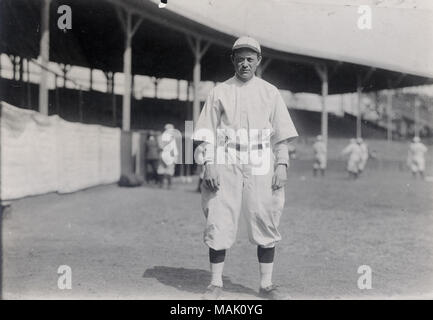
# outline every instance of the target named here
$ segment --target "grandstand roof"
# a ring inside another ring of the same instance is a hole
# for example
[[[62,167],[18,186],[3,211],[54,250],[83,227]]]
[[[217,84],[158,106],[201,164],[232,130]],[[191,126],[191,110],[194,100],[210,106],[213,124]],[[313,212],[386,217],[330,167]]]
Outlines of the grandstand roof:
[[[326,64],[331,73],[329,83],[329,94],[356,91],[356,73],[367,74],[371,68],[375,69],[365,87],[365,92],[387,88],[389,78],[393,87],[401,87],[433,83],[433,65],[431,40],[433,32],[431,11],[427,6],[420,9],[373,7],[373,30],[358,30],[356,23],[358,15],[356,6],[341,5],[338,0],[319,2],[315,0],[304,1],[272,0],[170,0],[166,9],[159,9],[156,1],[144,0],[53,0],[51,5],[50,34],[50,61],[119,72],[123,71],[124,36],[115,9],[117,5],[132,10],[144,19],[133,39],[132,73],[158,77],[192,80],[193,56],[185,35],[194,35],[213,43],[202,59],[202,80],[221,81],[232,75],[232,69],[229,58],[229,49],[237,36],[246,33],[257,38],[262,44],[264,58],[273,58],[262,77],[280,88],[298,92],[321,92],[321,83],[314,66],[318,63]],[[36,58],[39,52],[41,0],[0,0],[0,52]],[[73,28],[65,33],[57,27],[58,14],[56,8],[63,4],[71,6],[73,15]]]

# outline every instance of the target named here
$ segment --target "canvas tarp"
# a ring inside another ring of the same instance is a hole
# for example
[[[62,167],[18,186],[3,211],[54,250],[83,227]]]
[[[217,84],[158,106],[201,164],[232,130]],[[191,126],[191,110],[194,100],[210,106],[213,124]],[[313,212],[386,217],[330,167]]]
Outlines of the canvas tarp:
[[[96,185],[118,182],[120,175],[120,129],[101,126],[67,122],[57,116],[44,116],[37,112],[17,108],[6,103],[2,102],[1,109],[0,171],[0,196],[2,200],[13,199],[50,192],[68,193]]]

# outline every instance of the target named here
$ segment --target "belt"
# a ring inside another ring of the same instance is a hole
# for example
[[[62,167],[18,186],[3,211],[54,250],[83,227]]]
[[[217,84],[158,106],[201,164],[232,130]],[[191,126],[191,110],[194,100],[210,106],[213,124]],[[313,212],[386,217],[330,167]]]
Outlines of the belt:
[[[233,148],[237,150],[238,151],[258,150],[261,150],[265,148],[267,148],[271,145],[268,143],[262,144],[244,145],[239,144],[235,143],[227,143],[226,147],[229,148]]]

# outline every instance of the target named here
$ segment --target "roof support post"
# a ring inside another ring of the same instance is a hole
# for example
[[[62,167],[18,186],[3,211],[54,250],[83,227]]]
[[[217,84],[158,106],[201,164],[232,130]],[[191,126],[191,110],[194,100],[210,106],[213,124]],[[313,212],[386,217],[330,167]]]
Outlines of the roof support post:
[[[386,96],[387,98],[387,105],[386,109],[387,117],[387,141],[390,142],[392,141],[392,111],[393,95],[392,88],[398,86],[405,77],[407,75],[403,73],[401,74],[400,74],[398,78],[393,81],[391,80],[393,79],[387,79],[387,84],[388,88]]]
[[[19,72],[20,78],[20,83],[21,101],[21,105],[24,106],[26,105],[26,89],[24,83],[24,57],[21,56],[20,59],[20,74]]]
[[[30,76],[30,66],[29,58],[27,58],[26,61],[26,65],[27,83],[27,106],[30,110],[31,108],[31,93]]]
[[[356,76],[357,80],[356,88],[357,96],[357,112],[356,131],[356,135],[357,139],[362,137],[362,114],[361,110],[362,98],[362,94],[363,88],[365,85],[369,80],[373,74],[376,69],[374,68],[370,68],[367,73],[363,76],[359,71]]]
[[[356,136],[357,138],[361,138],[362,136],[362,121],[361,112],[362,92],[362,80],[360,74],[357,74],[357,109],[356,128]]]
[[[50,4],[51,0],[43,0],[41,12],[41,32],[40,47],[41,69],[39,89],[39,112],[45,115],[48,115],[48,87],[47,83],[48,79],[48,75],[49,51],[49,24]]]
[[[107,86],[106,90],[107,92],[111,97],[111,106],[112,122],[113,126],[116,126],[117,121],[116,106],[116,97],[114,92],[114,88],[115,84],[114,81],[115,77],[115,73],[111,71],[104,71],[104,73],[106,77],[107,82],[106,86]]]
[[[115,83],[114,82],[114,77],[113,75],[112,86],[111,96],[112,98],[112,123],[115,128],[117,124],[117,111],[116,96],[114,90]]]
[[[317,64],[316,66],[315,64],[315,69],[321,81],[321,102],[322,106],[321,127],[321,134],[324,142],[327,147],[328,133],[328,113],[326,103],[327,98],[328,94],[328,70],[326,65],[322,64]]]
[[[127,10],[124,16],[122,9],[117,6],[116,11],[119,19],[123,28],[125,36],[125,43],[123,59],[124,87],[123,99],[122,106],[122,129],[126,131],[130,131],[131,105],[131,88],[132,78],[131,74],[132,58],[132,50],[131,46],[133,37],[143,19],[144,18],[140,18],[133,24],[132,17],[132,12]]]
[[[206,42],[202,48],[202,40],[197,37],[193,38],[187,35],[187,39],[191,49],[194,57],[193,78],[193,123],[196,124],[198,120],[200,113],[200,102],[198,92],[201,79],[201,59],[208,49],[210,45],[210,42]]]
[[[418,97],[415,96],[414,107],[414,136],[420,137],[419,136],[420,127],[419,124],[419,108],[421,103]]]
[[[386,97],[387,97],[386,101],[387,101],[386,109],[387,117],[387,141],[390,142],[392,141],[392,101],[393,97],[392,94],[391,89],[388,89],[387,92]]]
[[[130,131],[130,124],[131,102],[131,71],[132,59],[131,44],[132,40],[131,29],[131,24],[132,16],[130,12],[127,12],[125,36],[125,45],[123,61],[124,85],[124,89],[122,111],[122,129],[126,131]]]

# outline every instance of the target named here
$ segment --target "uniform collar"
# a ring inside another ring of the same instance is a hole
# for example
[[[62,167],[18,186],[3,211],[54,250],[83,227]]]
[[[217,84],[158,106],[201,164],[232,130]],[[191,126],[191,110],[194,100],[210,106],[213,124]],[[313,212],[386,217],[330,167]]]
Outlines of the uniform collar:
[[[251,84],[256,80],[256,76],[254,74],[253,77],[251,79],[246,82],[241,81],[236,75],[236,73],[233,77],[236,83],[240,85],[241,86],[243,86]]]

